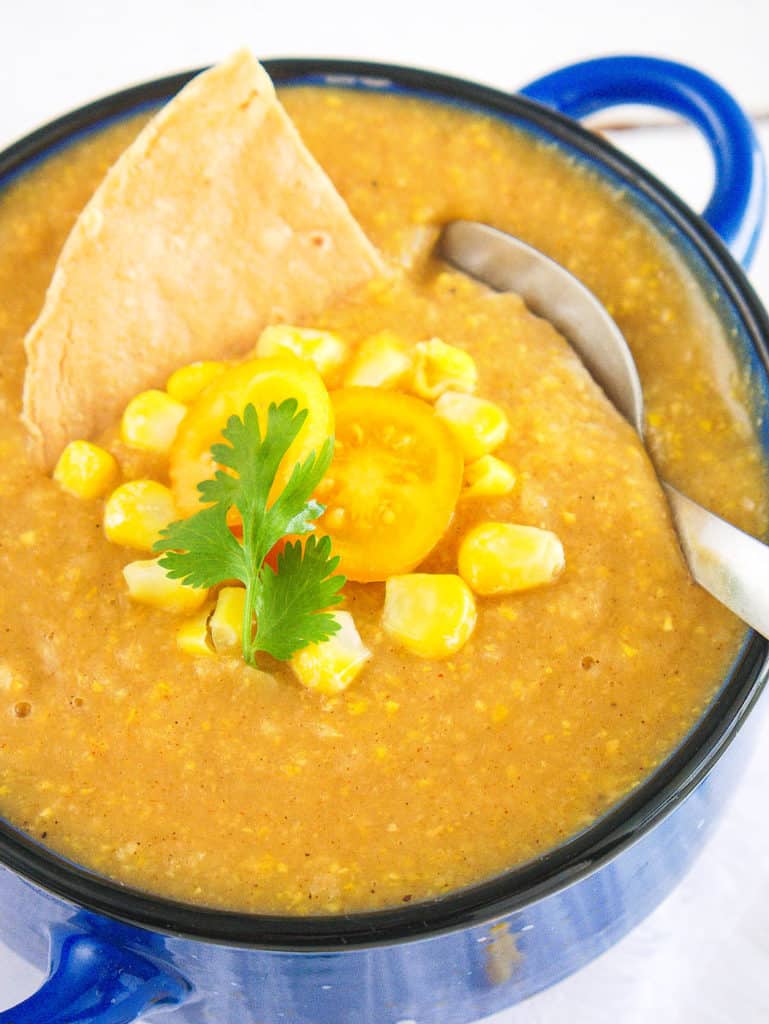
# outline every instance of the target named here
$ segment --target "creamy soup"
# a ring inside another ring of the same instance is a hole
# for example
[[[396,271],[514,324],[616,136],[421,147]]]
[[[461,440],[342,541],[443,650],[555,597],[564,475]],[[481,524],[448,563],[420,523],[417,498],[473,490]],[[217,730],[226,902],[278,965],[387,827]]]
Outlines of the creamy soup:
[[[195,657],[178,650],[174,617],[128,599],[120,570],[137,555],[103,537],[103,501],[72,498],[28,459],[19,415],[24,356],[20,341],[39,310],[56,258],[78,211],[142,122],[131,119],[83,138],[28,170],[0,194],[0,431],[0,572],[0,809],[9,820],[55,850],[126,885],[210,906],[293,914],[370,910],[441,896],[535,857],[581,830],[639,784],[675,747],[711,700],[744,635],[744,626],[689,580],[651,464],[637,438],[587,377],[564,340],[513,296],[493,294],[430,257],[431,228],[455,217],[484,220],[532,242],[574,271],[604,301],[631,343],[644,382],[650,448],[667,479],[754,535],[767,527],[767,480],[748,395],[721,328],[676,255],[618,193],[548,146],[495,119],[411,98],[296,87],[281,96],[304,138],[394,272],[352,293],[307,326],[333,331],[353,352],[366,339],[383,330],[395,331],[409,347],[434,336],[471,354],[479,369],[478,393],[504,409],[511,428],[495,454],[515,470],[516,484],[506,496],[461,499],[449,529],[419,571],[456,573],[460,539],[480,521],[514,522],[554,532],[562,541],[567,567],[552,585],[478,601],[477,626],[465,646],[447,658],[419,658],[395,642],[382,627],[384,583],[347,583],[344,602],[373,657],[347,691],[325,696],[301,687],[286,664],[267,658],[254,670],[237,657]],[[105,439],[127,477],[165,479],[166,463],[128,449],[112,431]]]

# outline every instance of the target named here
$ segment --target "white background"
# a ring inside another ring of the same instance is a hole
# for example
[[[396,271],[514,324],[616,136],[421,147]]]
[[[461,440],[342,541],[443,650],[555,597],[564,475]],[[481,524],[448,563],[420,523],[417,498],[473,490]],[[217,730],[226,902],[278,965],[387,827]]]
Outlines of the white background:
[[[511,90],[564,63],[607,53],[648,53],[693,63],[723,81],[754,116],[769,112],[769,0],[646,0],[643,4],[596,0],[527,3],[479,0],[466,4],[390,0],[386,3],[303,0],[276,4],[231,0],[0,0],[0,147],[60,113],[107,92],[152,77],[209,63],[246,44],[262,57],[316,55],[376,59],[442,70]],[[585,970],[520,1007],[494,1017],[487,1024],[705,1024],[763,1024],[769,1020],[769,812],[769,720],[753,761],[717,834],[685,882],[641,927]],[[614,139],[657,172],[698,209],[709,193],[710,172],[704,148],[688,128],[646,129],[616,133]],[[33,990],[40,974],[0,949],[0,1007],[10,1006]],[[769,244],[761,246],[751,276],[763,299],[769,303]],[[760,136],[769,145],[769,126],[760,125]]]

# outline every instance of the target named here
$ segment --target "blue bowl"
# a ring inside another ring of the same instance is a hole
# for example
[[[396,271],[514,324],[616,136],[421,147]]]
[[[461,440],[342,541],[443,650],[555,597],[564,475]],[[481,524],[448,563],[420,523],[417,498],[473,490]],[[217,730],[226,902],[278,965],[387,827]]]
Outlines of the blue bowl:
[[[295,918],[225,912],[166,900],[118,885],[60,857],[0,820],[0,941],[50,973],[38,992],[19,1006],[0,1013],[0,1024],[125,1024],[162,1005],[172,1009],[168,1022],[335,1024],[465,1024],[525,999],[589,962],[648,914],[680,880],[707,838],[747,759],[755,717],[751,713],[769,676],[769,644],[750,632],[715,700],[682,744],[642,786],[587,830],[536,861],[440,900],[364,914]],[[769,450],[769,322],[737,261],[750,261],[765,213],[763,160],[749,122],[731,97],[711,79],[686,66],[649,58],[617,57],[587,62],[547,75],[514,97],[476,84],[418,70],[349,61],[281,60],[265,63],[277,85],[315,84],[407,93],[490,113],[552,142],[624,190],[650,221],[674,244],[733,335],[738,355],[756,380]],[[701,129],[712,151],[717,172],[713,196],[701,218],[639,166],[573,120],[602,107],[629,102],[663,106],[684,115]],[[0,154],[0,184],[84,132],[170,98],[192,75],[183,74],[142,85],[103,99],[51,123]]]

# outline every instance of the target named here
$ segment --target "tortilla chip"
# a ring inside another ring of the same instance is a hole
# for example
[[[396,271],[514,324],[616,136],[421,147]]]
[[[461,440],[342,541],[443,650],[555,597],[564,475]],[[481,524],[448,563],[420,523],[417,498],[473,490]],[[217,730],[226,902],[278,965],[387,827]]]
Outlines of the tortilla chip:
[[[110,171],[78,219],[62,251],[40,315],[25,339],[28,361],[24,389],[23,417],[41,460],[50,467],[69,440],[90,437],[116,420],[130,398],[145,388],[162,385],[176,367],[195,360],[237,356],[252,348],[262,327],[277,320],[302,321],[382,269],[381,259],[318,164],[309,152],[277,99],[271,80],[252,55],[244,51],[192,80],[143,130]]]

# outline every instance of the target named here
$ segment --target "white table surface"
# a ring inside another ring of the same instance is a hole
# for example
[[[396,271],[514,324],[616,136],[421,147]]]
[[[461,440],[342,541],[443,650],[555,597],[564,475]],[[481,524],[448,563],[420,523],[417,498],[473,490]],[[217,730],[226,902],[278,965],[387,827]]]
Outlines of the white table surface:
[[[476,0],[472,5],[391,0],[386,4],[308,0],[278,5],[246,0],[21,0],[0,0],[0,148],[60,113],[107,92],[152,77],[208,63],[245,44],[262,56],[318,55],[359,57],[434,68],[511,89],[550,69],[586,57],[615,52],[649,53],[693,63],[726,83],[746,108],[757,115],[769,110],[769,2],[765,0],[647,0],[643,3],[592,0],[528,3]],[[751,765],[711,843],[677,891],[628,937],[584,970],[520,1006],[490,1018],[484,1024],[716,1024],[765,1024],[769,1019],[769,825],[766,796],[769,787],[769,719],[767,715]],[[704,147],[690,130],[684,128],[623,132],[613,137],[699,209],[709,193],[710,172]],[[0,1009],[13,1004],[35,989],[41,973],[0,950]],[[769,241],[763,242],[750,276],[765,302],[769,302]],[[760,125],[760,136],[769,151],[769,126]]]

